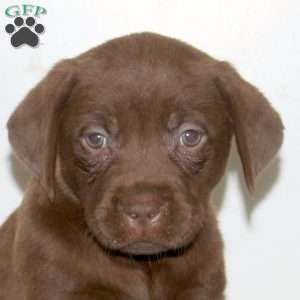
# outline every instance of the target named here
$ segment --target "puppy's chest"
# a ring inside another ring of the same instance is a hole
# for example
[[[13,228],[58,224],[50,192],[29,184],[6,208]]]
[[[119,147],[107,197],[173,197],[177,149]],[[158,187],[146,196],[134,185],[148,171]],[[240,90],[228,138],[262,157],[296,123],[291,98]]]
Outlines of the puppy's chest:
[[[78,264],[72,264],[72,277],[74,281],[72,286],[81,294],[92,300],[164,300],[183,300],[187,298],[178,298],[179,295],[189,290],[190,285],[194,286],[199,281],[191,273],[193,267],[186,265],[180,267],[171,263],[138,263],[106,256],[97,257],[96,252],[82,251],[80,260],[78,256]]]
[[[119,297],[116,297],[116,300],[175,300],[181,294],[188,289],[188,283],[184,277],[180,278],[183,274],[173,274],[168,271],[170,270],[162,269],[156,272],[152,271],[148,271],[138,272],[135,274],[124,274],[120,281],[117,285],[120,292]],[[178,298],[178,300],[182,300],[186,298]]]
[[[94,300],[98,299],[113,300],[175,300],[187,288],[185,284],[174,279],[172,275],[164,272],[153,273],[136,271],[138,272],[123,272],[119,270],[116,274],[112,268],[102,275],[97,284],[94,282],[90,284],[88,289],[83,289],[81,293]]]

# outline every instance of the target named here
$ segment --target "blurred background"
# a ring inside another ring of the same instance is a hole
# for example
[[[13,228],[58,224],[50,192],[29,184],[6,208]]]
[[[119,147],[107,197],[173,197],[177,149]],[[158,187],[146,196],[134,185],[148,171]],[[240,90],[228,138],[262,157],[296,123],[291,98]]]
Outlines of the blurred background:
[[[9,6],[27,4],[28,2],[0,0],[0,80],[1,84],[0,109],[0,224],[19,205],[29,176],[13,157],[7,138],[6,121],[13,110],[26,94],[58,60],[71,57],[112,38],[134,32],[151,31],[181,39],[219,59],[230,61],[247,80],[259,87],[280,113],[286,127],[284,144],[279,154],[257,180],[257,189],[251,196],[246,189],[239,159],[234,146],[231,154],[226,177],[221,181],[213,196],[219,213],[220,226],[224,236],[226,262],[228,277],[227,300],[265,300],[300,299],[299,281],[300,277],[300,132],[300,102],[299,98],[300,72],[300,2],[291,0],[263,0],[242,1],[236,0],[218,1],[180,0],[148,1],[141,0],[123,1],[80,0],[66,1],[50,0],[30,1],[30,4],[46,8],[47,14],[36,17],[37,22],[45,25],[45,32],[39,36],[40,44],[34,48],[24,45],[15,49],[10,42],[10,36],[5,30],[5,26],[15,20],[4,13]]]

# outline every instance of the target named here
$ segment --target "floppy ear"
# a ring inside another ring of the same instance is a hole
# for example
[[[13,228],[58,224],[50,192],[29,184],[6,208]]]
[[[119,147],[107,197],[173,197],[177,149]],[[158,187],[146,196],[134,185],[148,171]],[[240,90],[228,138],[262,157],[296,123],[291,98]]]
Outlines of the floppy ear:
[[[69,61],[63,61],[55,66],[37,86],[33,88],[12,114],[7,124],[8,130],[9,140],[16,155],[35,176],[46,190],[50,197],[54,197],[54,178],[56,158],[56,143],[59,124],[60,114],[64,105],[69,97],[75,81],[75,77],[73,67]]]
[[[237,144],[243,167],[247,185],[250,191],[254,191],[255,180],[256,176],[263,170],[281,146],[283,138],[283,125],[279,115],[272,107],[268,101],[258,89],[241,78],[234,68],[224,61],[217,64],[217,78],[216,83],[223,97],[226,101],[232,121]]]

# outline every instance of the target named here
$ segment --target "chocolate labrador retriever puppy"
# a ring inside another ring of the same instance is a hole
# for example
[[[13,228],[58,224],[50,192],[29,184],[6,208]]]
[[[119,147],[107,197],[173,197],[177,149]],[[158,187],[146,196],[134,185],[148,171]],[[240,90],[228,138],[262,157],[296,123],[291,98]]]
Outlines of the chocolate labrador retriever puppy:
[[[260,92],[242,78],[228,63],[219,61],[180,41],[150,33],[141,33],[114,39],[75,58],[58,63],[42,81],[32,90],[14,112],[8,122],[9,139],[16,154],[33,175],[22,204],[0,228],[0,300],[97,300],[223,300],[225,283],[222,242],[209,195],[223,175],[233,135],[236,139],[248,187],[253,190],[256,177],[276,153],[281,144],[283,127],[279,116]]]

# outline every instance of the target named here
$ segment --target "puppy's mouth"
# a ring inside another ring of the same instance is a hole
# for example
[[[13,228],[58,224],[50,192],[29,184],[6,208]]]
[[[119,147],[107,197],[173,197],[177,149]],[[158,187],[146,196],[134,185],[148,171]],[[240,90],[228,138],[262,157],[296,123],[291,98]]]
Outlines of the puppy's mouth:
[[[160,243],[154,242],[147,240],[142,240],[136,241],[113,247],[104,244],[100,242],[96,236],[91,232],[93,231],[88,231],[89,235],[97,245],[110,255],[115,256],[127,257],[139,261],[156,261],[161,259],[165,257],[175,257],[180,256],[187,252],[191,248],[192,248],[196,240],[196,237],[188,243],[183,244],[176,247],[171,247]]]
[[[150,237],[145,234],[143,238],[136,238],[130,241],[126,240],[121,241],[113,238],[98,230],[97,234],[94,234],[93,230],[89,230],[89,235],[94,241],[99,246],[108,254],[113,256],[117,256],[128,257],[132,259],[143,260],[156,260],[161,259],[165,257],[175,257],[180,256],[187,252],[191,248],[192,248],[196,241],[199,233],[197,233],[190,236],[185,234],[185,238],[178,243],[170,243]]]

